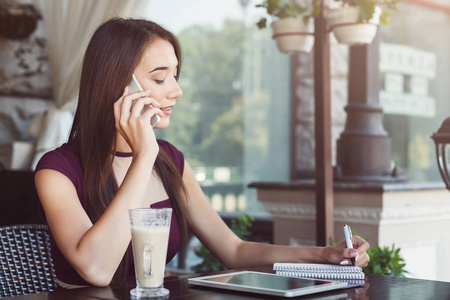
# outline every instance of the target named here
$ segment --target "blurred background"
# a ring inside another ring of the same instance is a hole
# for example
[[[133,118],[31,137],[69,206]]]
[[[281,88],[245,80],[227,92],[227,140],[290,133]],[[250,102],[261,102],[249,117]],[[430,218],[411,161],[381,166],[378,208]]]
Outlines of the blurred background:
[[[279,52],[273,39],[271,28],[259,30],[255,24],[266,12],[254,6],[261,2],[256,0],[196,1],[175,0],[153,1],[140,3],[144,9],[132,14],[157,22],[177,35],[183,48],[183,64],[179,83],[184,96],[177,101],[170,128],[156,132],[158,137],[169,141],[184,153],[213,207],[225,218],[234,218],[245,213],[252,215],[255,220],[271,224],[273,216],[257,198],[257,189],[248,187],[252,182],[289,182],[314,178],[314,80],[313,52],[290,55]],[[450,114],[450,4],[444,0],[404,0],[397,5],[397,10],[391,13],[390,24],[381,28],[380,58],[379,62],[380,78],[379,100],[383,108],[383,126],[392,140],[391,164],[406,178],[410,186],[444,187],[437,166],[433,141],[430,137]],[[15,39],[4,35],[0,38],[0,168],[5,170],[32,171],[38,157],[59,144],[42,143],[42,132],[60,131],[56,135],[67,137],[74,111],[76,94],[70,91],[70,85],[55,89],[55,66],[51,61],[48,29],[44,26],[45,14],[39,10],[40,0],[17,0],[13,3],[30,4],[38,14],[36,26],[29,36]],[[336,141],[345,127],[346,115],[349,47],[338,43],[330,34],[330,59],[333,163],[336,162]],[[71,60],[70,47],[66,47],[63,62],[70,64],[77,63],[78,54]],[[53,123],[44,117],[57,111],[63,123]],[[443,270],[435,264],[430,278],[443,278]],[[98,24],[108,17],[116,15],[114,11],[94,21]],[[82,19],[74,20],[74,26],[81,26]],[[268,231],[266,241],[271,242],[272,231]],[[190,265],[197,264],[193,256]],[[2,5],[13,1],[1,0]]]

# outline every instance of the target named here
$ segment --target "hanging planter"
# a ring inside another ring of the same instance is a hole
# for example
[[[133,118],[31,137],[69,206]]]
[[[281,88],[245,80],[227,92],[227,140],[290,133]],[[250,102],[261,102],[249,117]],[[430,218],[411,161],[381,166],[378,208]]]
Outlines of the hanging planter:
[[[359,8],[354,6],[340,8],[329,10],[327,15],[330,29],[332,31],[339,43],[350,45],[365,44],[370,44],[375,36],[380,22],[381,8],[376,7],[375,12],[372,18],[366,22],[359,22]]]
[[[353,45],[362,44],[367,44],[371,43],[376,34],[379,25],[387,25],[390,18],[390,14],[388,10],[395,10],[398,0],[333,0],[342,7],[328,10],[327,13],[327,17],[330,30],[332,31],[338,41],[343,44]]]
[[[293,0],[289,1],[273,0],[266,0],[259,4],[255,7],[265,8],[268,15],[272,17],[273,19],[271,26],[273,30],[273,37],[275,40],[278,48],[282,53],[293,54],[301,52],[310,52],[314,44],[314,26],[313,24],[314,20],[312,16],[317,8],[317,3],[315,0],[311,13],[309,8],[300,4]],[[263,17],[257,24],[258,28],[262,29],[267,27],[267,19]]]
[[[276,41],[278,49],[283,53],[292,54],[303,52],[310,52],[314,44],[313,21],[312,17],[305,22],[304,20],[295,18],[285,18],[277,21],[272,22],[271,26],[273,30],[273,37]]]

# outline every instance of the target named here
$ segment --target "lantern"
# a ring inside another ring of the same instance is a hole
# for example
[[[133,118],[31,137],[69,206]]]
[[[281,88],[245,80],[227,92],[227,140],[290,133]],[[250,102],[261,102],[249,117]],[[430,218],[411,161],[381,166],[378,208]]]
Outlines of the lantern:
[[[447,118],[442,124],[438,131],[432,135],[432,139],[434,140],[436,147],[436,153],[437,161],[440,173],[446,185],[447,189],[450,189],[450,172],[449,174],[450,168],[450,118]]]

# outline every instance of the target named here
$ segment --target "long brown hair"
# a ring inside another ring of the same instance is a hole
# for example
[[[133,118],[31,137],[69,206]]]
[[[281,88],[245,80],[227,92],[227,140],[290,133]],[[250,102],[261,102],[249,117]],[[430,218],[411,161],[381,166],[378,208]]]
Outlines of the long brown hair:
[[[172,43],[178,62],[178,77],[181,69],[181,50],[178,40],[174,35],[157,24],[148,20],[115,18],[107,21],[101,25],[93,35],[86,51],[81,74],[78,104],[69,140],[78,139],[80,157],[84,178],[84,185],[85,209],[93,224],[97,221],[109,205],[118,189],[112,168],[113,159],[112,152],[116,145],[116,134],[113,104],[122,94],[140,60],[145,49],[158,37]],[[187,237],[187,228],[185,204],[183,200],[184,189],[181,176],[174,164],[167,154],[160,148],[154,167],[156,172],[160,178],[170,199],[180,226],[182,241],[185,242]],[[127,272],[127,252],[115,273],[112,284],[123,280]]]

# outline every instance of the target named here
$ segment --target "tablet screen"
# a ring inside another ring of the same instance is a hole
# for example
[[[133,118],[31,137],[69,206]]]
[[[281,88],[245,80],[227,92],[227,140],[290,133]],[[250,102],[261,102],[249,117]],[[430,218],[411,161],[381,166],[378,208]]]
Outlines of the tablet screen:
[[[238,285],[243,286],[252,286],[256,288],[264,288],[282,290],[289,290],[320,285],[327,284],[331,283],[329,281],[315,280],[309,280],[298,278],[277,276],[273,276],[269,274],[253,273],[249,272],[247,273],[237,273],[232,275],[226,276],[216,277],[205,279],[203,280],[211,281],[220,282]]]
[[[206,276],[188,279],[188,283],[205,286],[242,291],[276,295],[288,297],[310,294],[330,290],[346,287],[346,283],[342,282],[292,277],[279,276],[274,274],[248,271],[239,271],[241,272],[227,273],[216,275]]]

